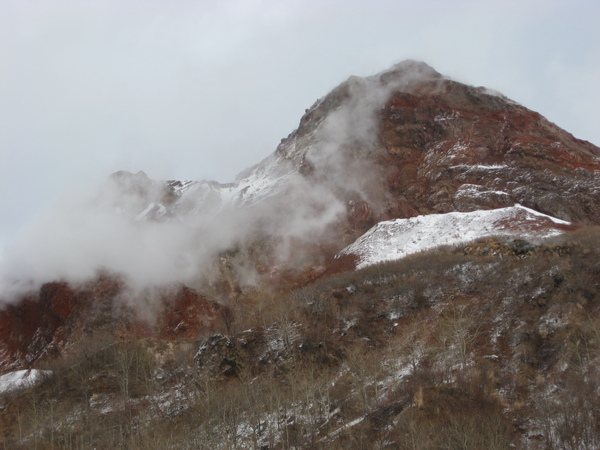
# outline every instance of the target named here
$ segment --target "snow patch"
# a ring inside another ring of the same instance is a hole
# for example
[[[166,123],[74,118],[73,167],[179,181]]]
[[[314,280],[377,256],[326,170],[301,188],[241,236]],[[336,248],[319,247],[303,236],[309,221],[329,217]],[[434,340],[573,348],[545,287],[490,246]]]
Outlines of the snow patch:
[[[508,166],[504,164],[495,164],[487,165],[477,164],[473,165],[463,164],[458,164],[460,165],[451,166],[450,169],[467,169],[467,171],[478,171],[476,170],[484,171],[499,170],[508,168]]]
[[[547,222],[563,225],[570,225],[570,223],[535,211],[517,204],[511,207],[483,211],[465,212],[457,212],[419,216],[407,219],[398,219],[381,222],[369,230],[352,244],[341,251],[338,255],[353,254],[359,257],[358,269],[382,262],[396,260],[415,253],[443,245],[454,245],[474,240],[483,237],[496,235],[508,237],[533,238],[543,238],[563,233],[560,229],[550,226]]]
[[[31,369],[32,370],[20,370],[8,373],[0,376],[0,394],[10,394],[23,389],[39,384],[44,378],[52,373],[52,371]]]

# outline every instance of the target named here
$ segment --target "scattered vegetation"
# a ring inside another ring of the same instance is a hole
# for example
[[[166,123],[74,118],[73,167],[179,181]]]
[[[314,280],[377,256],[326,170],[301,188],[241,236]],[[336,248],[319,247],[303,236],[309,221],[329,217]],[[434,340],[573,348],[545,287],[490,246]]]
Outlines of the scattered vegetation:
[[[40,385],[2,399],[4,408],[0,413],[4,448],[275,448],[504,449],[508,448],[559,449],[599,448],[600,444],[599,388],[600,352],[600,229],[596,227],[570,233],[543,243],[505,242],[499,239],[488,239],[455,247],[432,250],[397,261],[322,278],[291,292],[245,291],[222,317],[222,335],[200,336],[193,342],[146,340],[126,342],[85,338],[70,358],[56,359],[49,368],[53,373]]]

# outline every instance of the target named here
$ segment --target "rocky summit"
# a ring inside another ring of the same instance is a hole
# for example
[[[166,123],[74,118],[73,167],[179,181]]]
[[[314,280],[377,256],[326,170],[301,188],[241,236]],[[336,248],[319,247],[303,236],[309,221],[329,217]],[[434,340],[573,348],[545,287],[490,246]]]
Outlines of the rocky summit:
[[[83,207],[78,227],[58,248],[61,256],[49,270],[37,270],[48,254],[25,261],[32,275],[4,273],[0,326],[0,419],[5,447],[18,448],[107,447],[198,448],[593,448],[600,446],[600,416],[597,411],[600,344],[600,148],[572,136],[537,113],[488,88],[469,86],[449,79],[422,62],[405,61],[367,78],[351,77],[306,110],[297,129],[284,138],[272,154],[225,185],[211,181],[153,180],[143,173],[115,172]],[[99,223],[109,237],[96,246]],[[84,246],[87,258],[74,258]]]

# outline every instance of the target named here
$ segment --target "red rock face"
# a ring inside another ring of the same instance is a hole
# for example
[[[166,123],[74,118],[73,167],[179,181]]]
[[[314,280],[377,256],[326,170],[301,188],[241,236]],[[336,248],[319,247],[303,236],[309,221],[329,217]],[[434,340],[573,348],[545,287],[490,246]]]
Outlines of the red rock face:
[[[165,289],[155,295],[156,305],[127,304],[127,291],[122,280],[104,275],[77,288],[58,282],[44,284],[37,294],[32,294],[16,305],[9,305],[0,312],[0,373],[30,367],[43,360],[52,359],[69,352],[69,345],[86,335],[91,336],[103,332],[108,333],[118,340],[136,339],[150,337],[166,339],[196,340],[199,335],[217,331],[223,322],[225,307],[209,300],[186,286],[173,289]]]
[[[165,297],[163,299],[164,312],[159,320],[159,324],[157,328],[157,335],[162,338],[169,339],[197,339],[201,332],[215,332],[220,327],[224,327],[230,312],[228,308],[215,302],[208,301],[207,299],[186,286],[182,286],[173,298]]]
[[[447,80],[420,85],[411,92],[394,92],[381,112],[380,140],[387,153],[381,156],[380,165],[387,170],[387,182],[395,203],[392,216],[409,217],[415,213],[422,214],[497,208],[519,203],[542,212],[565,220],[587,224],[600,224],[600,205],[598,200],[600,193],[600,149],[587,142],[579,140],[547,121],[537,113],[499,97],[487,94],[484,89],[471,87]]]
[[[484,88],[471,87],[446,79],[423,63],[407,61],[380,75],[365,80],[351,78],[307,110],[298,129],[280,143],[276,154],[292,161],[307,160],[307,148],[318,149],[318,137],[329,117],[343,109],[359,103],[357,97],[375,98],[387,88],[387,97],[370,106],[376,117],[377,127],[375,140],[340,140],[338,151],[347,154],[338,167],[327,167],[328,171],[343,170],[355,160],[361,158],[369,163],[367,171],[352,174],[359,180],[365,176],[359,194],[335,183],[335,177],[313,165],[309,171],[299,171],[312,182],[330,184],[332,189],[347,205],[347,219],[340,222],[332,240],[339,242],[355,238],[378,221],[433,213],[462,212],[511,206],[517,203],[555,217],[580,224],[600,224],[600,149],[588,142],[579,140],[534,112]],[[364,110],[347,114],[350,121],[365,120]],[[342,130],[360,129],[360,123],[350,122]]]
[[[61,343],[65,341],[69,333],[69,324],[75,305],[75,292],[65,283],[54,282],[45,284],[37,296],[31,295],[27,297],[18,305],[10,305],[0,313],[0,371],[15,367],[20,368],[32,363],[43,356],[53,357],[59,355]]]

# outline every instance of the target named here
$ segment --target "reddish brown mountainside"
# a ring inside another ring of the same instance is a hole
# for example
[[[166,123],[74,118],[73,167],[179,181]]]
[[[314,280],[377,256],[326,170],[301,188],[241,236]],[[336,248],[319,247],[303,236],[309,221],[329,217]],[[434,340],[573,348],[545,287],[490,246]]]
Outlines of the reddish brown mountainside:
[[[387,195],[379,205],[369,204],[375,215],[363,212],[359,215],[368,220],[424,214],[497,208],[517,203],[564,220],[588,224],[600,224],[600,149],[588,142],[577,139],[536,113],[488,89],[469,86],[445,78],[423,63],[407,61],[368,81],[379,88],[389,90],[383,101],[373,106],[377,119],[377,137],[375,142],[347,141],[347,151],[357,158],[371,159],[379,165],[378,176],[370,186],[372,193],[384,191]],[[351,78],[305,114],[298,129],[287,140],[299,140],[312,133],[330,112],[353,100],[354,91],[368,90],[363,79]],[[285,154],[286,140],[278,150]],[[385,185],[376,185],[384,179]]]
[[[536,113],[484,88],[475,88],[445,78],[423,63],[407,61],[381,74],[367,79],[351,78],[307,110],[297,130],[281,142],[275,154],[277,164],[292,163],[295,171],[312,185],[321,186],[346,205],[346,217],[336,219],[321,235],[313,234],[310,247],[300,239],[296,245],[303,250],[302,266],[297,258],[289,267],[276,261],[268,228],[259,230],[232,255],[214,254],[219,279],[199,293],[184,286],[155,295],[158,300],[141,304],[129,298],[129,291],[118,278],[104,276],[77,287],[58,281],[43,285],[39,291],[0,311],[0,372],[29,366],[44,356],[57,356],[84,335],[103,330],[122,337],[157,336],[170,339],[192,339],[224,322],[222,305],[206,299],[209,293],[219,298],[235,299],[244,294],[236,272],[239,267],[253,267],[258,275],[257,284],[283,290],[307,283],[321,275],[352,267],[332,256],[378,221],[426,214],[496,208],[520,203],[529,208],[577,224],[600,224],[600,149],[565,132]],[[172,182],[158,189],[155,212],[165,204],[170,214],[176,214],[179,197]],[[289,186],[273,197],[292,210],[299,195],[289,196],[294,186]],[[159,318],[146,324],[143,319],[156,311]],[[221,187],[210,184],[211,201]],[[145,197],[156,185],[139,189]],[[332,141],[332,129],[344,131]],[[127,185],[131,195],[137,193],[135,185]],[[288,253],[295,254],[293,240]],[[126,305],[138,304],[138,311]],[[126,173],[118,177],[128,181]]]
[[[160,292],[148,292],[142,301],[141,294],[135,294],[135,307],[127,304],[134,301],[127,292],[123,282],[116,277],[100,276],[99,278],[84,285],[73,287],[64,282],[45,283],[38,293],[29,295],[17,305],[10,305],[0,312],[1,371],[33,367],[41,361],[68,354],[78,342],[101,344],[102,338],[109,336],[118,340],[137,339],[147,337],[166,339],[195,339],[200,332],[213,332],[221,328],[222,316],[226,317],[226,307],[207,299],[193,290],[185,286],[166,288]]]

